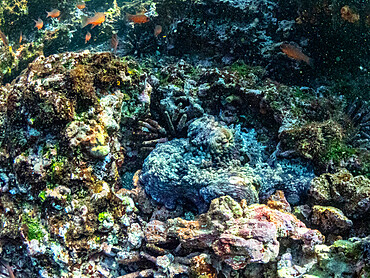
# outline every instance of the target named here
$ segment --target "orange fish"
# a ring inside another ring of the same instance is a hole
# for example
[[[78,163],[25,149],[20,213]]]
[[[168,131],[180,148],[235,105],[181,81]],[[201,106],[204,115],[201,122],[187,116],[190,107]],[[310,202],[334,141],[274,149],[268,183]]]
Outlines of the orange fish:
[[[101,12],[97,12],[93,17],[89,18],[85,16],[82,17],[82,28],[90,24],[92,25],[91,29],[98,25],[102,24],[105,20],[105,13]]]
[[[146,15],[142,14],[138,14],[134,15],[126,13],[126,18],[127,16],[128,21],[132,22],[136,24],[142,24],[148,22],[149,22],[149,18]]]
[[[291,44],[284,43],[280,45],[281,50],[290,58],[299,61],[303,61],[307,63],[308,65],[313,66],[313,60],[302,52],[301,48]]]
[[[47,17],[49,17],[56,18],[60,16],[60,11],[57,9],[53,9],[52,11],[48,12],[47,13]]]
[[[4,46],[8,46],[9,44],[8,45],[8,40],[5,34],[0,30],[0,39],[3,41],[4,45]]]
[[[19,43],[20,45],[23,39],[22,32],[21,30],[19,39]]]
[[[82,2],[78,2],[76,5],[77,8],[80,9],[84,9],[86,6],[85,2],[81,1]]]
[[[111,40],[110,44],[114,51],[114,53],[116,53],[118,45],[118,38],[117,34],[113,34]]]
[[[39,30],[43,27],[43,22],[39,17],[37,21],[35,20],[34,19],[35,23],[35,27]]]
[[[87,32],[85,38],[85,45],[91,38],[91,33],[89,32]]]
[[[157,37],[162,31],[162,26],[160,25],[156,25],[154,29],[154,36]]]

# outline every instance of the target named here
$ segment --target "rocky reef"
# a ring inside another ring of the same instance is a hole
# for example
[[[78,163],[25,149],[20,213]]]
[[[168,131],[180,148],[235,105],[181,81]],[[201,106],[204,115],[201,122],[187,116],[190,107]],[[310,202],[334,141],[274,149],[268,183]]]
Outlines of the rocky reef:
[[[309,156],[299,149],[293,149],[304,137],[292,136],[303,124],[318,121],[323,108],[339,100],[296,95],[296,88],[278,86],[263,80],[260,69],[228,67],[224,69],[206,68],[195,69],[184,61],[164,67],[157,74],[131,58],[119,58],[109,53],[96,54],[87,51],[79,53],[70,52],[38,58],[14,81],[1,88],[1,141],[0,203],[2,226],[0,232],[2,261],[19,277],[174,277],[180,275],[187,277],[228,277],[233,274],[248,277],[292,277],[305,274],[320,277],[324,272],[339,275],[353,271],[366,277],[369,271],[366,267],[368,243],[368,179],[321,160],[316,160],[324,149],[316,148],[317,140],[310,143],[315,155]],[[334,121],[338,114],[348,115],[346,106],[323,119],[326,132],[348,128],[348,121]],[[332,167],[340,172],[319,174],[325,167]],[[314,109],[305,105],[315,100],[319,105]],[[176,68],[170,79],[167,74],[170,68]],[[282,90],[292,100],[280,97]],[[162,103],[162,114],[154,103]],[[334,138],[346,142],[343,135]],[[299,103],[302,107],[297,109],[294,103]]]
[[[366,1],[230,0],[87,1],[76,5],[76,1],[2,0],[0,9],[0,277],[35,278],[79,277],[83,278],[204,277],[289,278],[370,277],[370,143],[369,48],[370,8]],[[94,11],[104,13],[104,22],[93,22]],[[44,10],[59,9],[59,17],[48,17]],[[94,28],[80,26],[87,16]],[[33,25],[39,17],[44,22],[40,30]]]

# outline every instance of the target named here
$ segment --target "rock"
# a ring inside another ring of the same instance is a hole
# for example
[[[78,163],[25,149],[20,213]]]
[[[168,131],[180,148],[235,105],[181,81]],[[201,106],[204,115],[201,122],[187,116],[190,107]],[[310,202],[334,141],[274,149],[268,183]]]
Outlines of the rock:
[[[299,206],[295,206],[293,209],[292,215],[293,213],[298,219],[307,224],[308,223],[310,222],[310,218],[312,213],[312,209],[310,206],[306,205],[303,205]]]
[[[257,163],[253,171],[260,177],[261,185],[259,195],[261,200],[265,200],[277,190],[283,191],[287,201],[292,205],[299,205],[306,199],[311,180],[315,177],[312,167],[309,163],[305,165],[303,161],[298,160],[276,159],[271,167],[268,163]]]
[[[342,234],[347,232],[353,225],[352,221],[345,216],[342,211],[336,208],[332,207],[327,207],[315,205],[312,209],[311,223],[317,227],[321,231],[324,233],[331,233]]]
[[[200,215],[198,219],[193,221],[187,221],[180,218],[172,219],[167,221],[168,236],[179,238],[182,248],[189,250],[196,250],[200,248],[211,251],[221,260],[236,270],[241,269],[252,263],[267,263],[276,259],[279,253],[280,241],[284,238],[303,241],[303,254],[307,254],[312,253],[314,246],[323,242],[324,238],[319,231],[309,229],[292,214],[272,209],[265,205],[255,204],[248,206],[245,200],[238,203],[228,196],[225,196],[212,200],[209,211],[204,214]]]
[[[150,243],[159,244],[167,243],[168,242],[167,235],[167,230],[165,222],[162,222],[158,220],[151,220],[146,226],[144,231],[145,235],[145,238],[146,242]]]
[[[254,176],[251,168],[247,164],[241,165],[243,154],[241,149],[241,142],[235,139],[234,131],[220,124],[210,115],[196,120],[189,126],[188,139],[177,139],[158,145],[145,160],[140,180],[148,194],[156,201],[173,210],[178,205],[194,205],[200,212],[205,211],[212,199],[227,194],[238,200],[246,199],[249,205],[257,202],[258,179]]]
[[[273,209],[276,209],[283,212],[291,212],[291,207],[290,205],[285,198],[284,193],[283,191],[279,190],[277,190],[274,195],[272,195],[268,198],[267,202],[267,206],[268,206]]]
[[[342,127],[337,122],[330,120],[323,122],[315,122],[301,126],[297,126],[283,132],[280,136],[282,149],[288,150],[292,149],[307,159],[313,160],[316,163],[321,163],[329,159],[328,150],[332,147],[333,141],[342,141],[344,135]]]
[[[197,256],[195,256],[191,259],[190,272],[190,277],[197,278],[205,277],[210,278],[217,278],[217,274],[216,270],[211,264],[211,260],[209,255],[205,254],[201,254]]]
[[[357,219],[365,217],[369,215],[370,207],[370,180],[363,176],[354,176],[344,169],[334,174],[326,173],[312,180],[311,186],[309,190],[309,195],[312,201],[312,203],[320,205],[332,205],[336,207],[340,207],[343,211],[345,215],[353,219]]]
[[[138,223],[133,223],[128,229],[127,231],[128,235],[128,242],[133,249],[137,249],[141,247],[142,242],[144,238],[144,233]]]
[[[317,245],[315,248],[315,253],[317,257],[317,264],[313,266],[307,274],[316,275],[316,277],[353,277],[354,275],[357,277],[369,277],[370,273],[369,260],[370,262],[369,249],[369,237],[365,238],[351,238],[348,240],[339,240],[334,242],[331,246],[321,245]]]
[[[283,254],[277,264],[277,276],[280,278],[289,278],[298,277],[305,273],[307,270],[307,264],[303,267],[297,265],[293,262],[293,258],[290,249],[288,249],[286,253]]]

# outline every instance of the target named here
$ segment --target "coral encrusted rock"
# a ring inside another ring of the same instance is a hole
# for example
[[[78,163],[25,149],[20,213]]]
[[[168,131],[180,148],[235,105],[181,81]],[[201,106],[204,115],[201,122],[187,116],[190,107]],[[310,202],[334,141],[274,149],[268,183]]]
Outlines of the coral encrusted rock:
[[[317,263],[309,271],[306,275],[313,278],[346,277],[359,277],[364,278],[370,276],[370,269],[369,265],[370,259],[370,238],[351,238],[347,240],[336,240],[331,246],[323,245],[315,245],[315,254],[317,258]]]
[[[196,120],[189,126],[187,139],[175,139],[162,144],[158,144],[156,148],[147,158],[144,163],[141,177],[141,181],[147,193],[156,201],[173,210],[177,204],[195,205],[201,213],[205,211],[212,199],[224,195],[229,195],[237,200],[246,199],[249,204],[256,203],[258,199],[257,190],[259,185],[257,177],[253,173],[252,168],[247,164],[241,164],[247,161],[247,154],[243,154],[241,143],[236,138],[233,130],[216,122],[212,116],[206,116]]]
[[[353,225],[352,221],[345,216],[342,211],[336,208],[332,207],[318,206],[313,206],[312,212],[311,223],[318,227],[322,232],[327,233],[333,232],[334,233],[344,233],[350,229]]]
[[[127,196],[116,195],[114,189],[120,185],[120,172],[125,154],[120,139],[120,130],[128,126],[127,119],[137,116],[136,112],[147,109],[138,99],[138,95],[145,88],[143,74],[136,70],[136,65],[133,60],[117,58],[110,53],[99,53],[93,54],[86,51],[79,53],[68,52],[47,57],[39,56],[14,82],[0,88],[0,223],[0,257],[11,264],[16,277],[66,277],[63,273],[67,273],[75,277],[102,277],[96,273],[104,268],[99,260],[92,262],[87,258],[96,254],[111,253],[112,246],[119,250],[118,241],[133,250],[141,248],[142,236],[140,225],[134,220],[137,210],[133,200]],[[119,268],[105,270],[104,276],[118,277],[121,273]],[[20,253],[15,251],[15,246],[24,250]],[[11,244],[8,239],[13,239],[16,245]]]
[[[280,241],[284,239],[301,240],[302,242],[303,254],[309,254],[313,251],[314,245],[323,243],[324,237],[319,231],[310,229],[293,215],[289,213],[279,211],[262,204],[253,204],[248,206],[247,201],[243,200],[239,203],[229,196],[224,196],[213,200],[207,213],[200,215],[198,219],[193,221],[188,221],[180,218],[170,219],[165,223],[162,223],[162,237],[158,240],[163,241],[163,237],[174,238],[178,238],[183,249],[189,251],[201,249],[211,251],[216,255],[217,259],[224,262],[236,270],[242,269],[251,263],[267,263],[276,259],[279,253],[280,245]],[[147,239],[156,240],[155,232],[147,233]],[[155,226],[159,229],[160,225],[157,221]],[[148,227],[154,227],[149,223]]]
[[[370,180],[363,176],[354,176],[349,172],[344,169],[334,174],[326,173],[312,180],[311,186],[309,192],[309,194],[314,204],[325,205],[333,205],[336,207],[341,208],[345,215],[351,218],[358,219],[369,215],[370,209]]]

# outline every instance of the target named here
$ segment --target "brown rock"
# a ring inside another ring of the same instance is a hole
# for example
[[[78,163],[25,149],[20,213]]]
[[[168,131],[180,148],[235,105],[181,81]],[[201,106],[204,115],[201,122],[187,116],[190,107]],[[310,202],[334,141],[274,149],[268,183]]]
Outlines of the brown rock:
[[[352,221],[345,216],[342,211],[336,208],[332,207],[327,207],[315,205],[312,210],[312,216],[311,220],[312,224],[318,227],[321,232],[328,233],[344,233],[350,229],[353,225]]]

